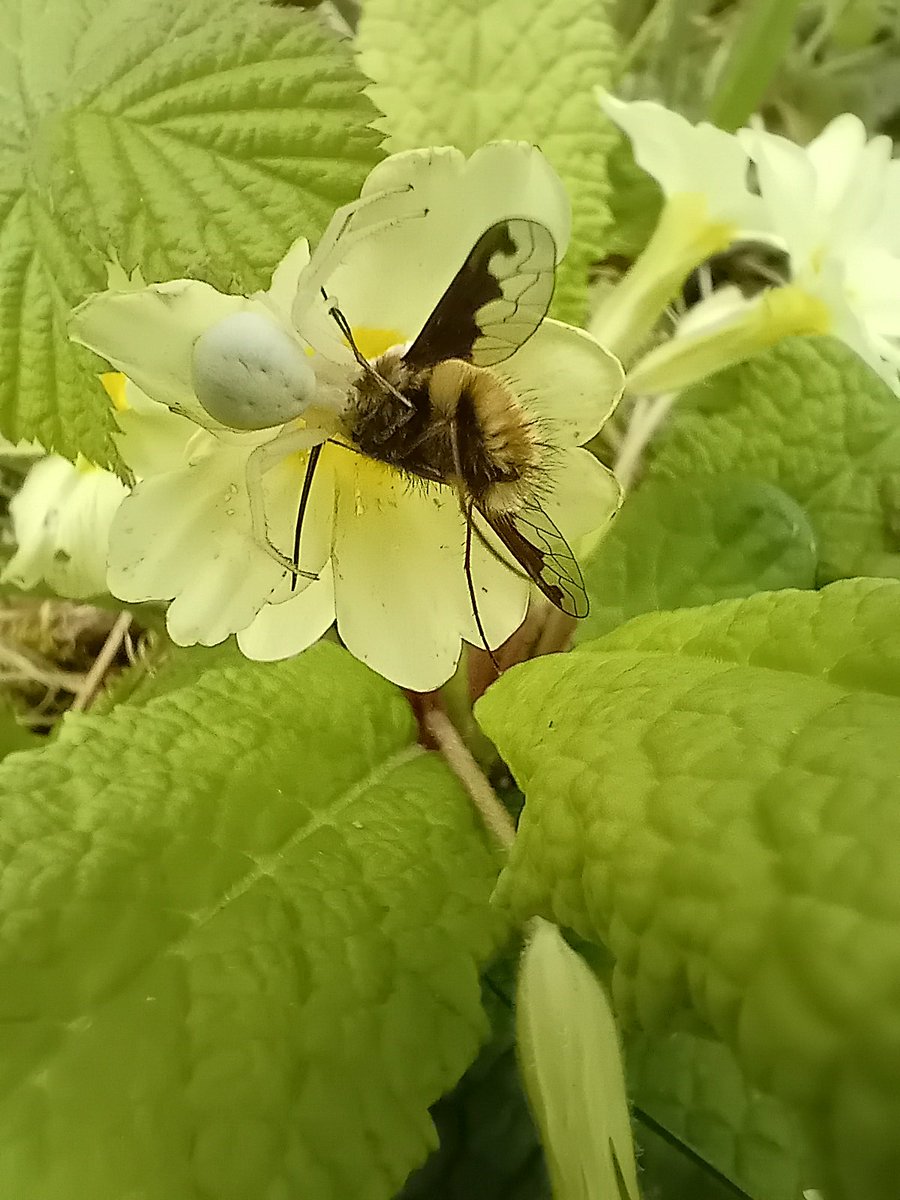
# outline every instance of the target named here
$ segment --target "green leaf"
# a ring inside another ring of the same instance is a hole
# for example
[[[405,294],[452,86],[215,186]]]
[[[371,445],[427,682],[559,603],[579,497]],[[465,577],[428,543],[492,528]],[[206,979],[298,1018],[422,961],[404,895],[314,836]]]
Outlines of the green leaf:
[[[366,0],[358,29],[359,65],[375,82],[369,93],[386,116],[376,124],[387,134],[390,151],[432,144],[452,144],[469,154],[487,141],[503,138],[522,139],[539,145],[566,183],[573,207],[573,232],[569,250],[558,277],[554,313],[564,319],[579,320],[584,316],[589,266],[603,253],[609,223],[606,158],[617,136],[602,119],[593,92],[595,85],[609,86],[615,65],[614,36],[601,4],[589,5],[579,0],[395,0]]]
[[[8,438],[37,437],[47,449],[109,461],[107,405],[95,377],[100,362],[66,342],[66,324],[71,306],[106,284],[106,260],[117,254],[127,267],[139,262],[148,280],[194,275],[225,289],[248,291],[266,284],[269,273],[296,235],[318,235],[335,206],[352,198],[378,156],[375,134],[366,127],[376,112],[359,90],[364,84],[345,51],[310,18],[254,0],[32,0],[9,0],[0,16],[0,115],[5,133],[0,151],[0,354],[6,366],[0,384],[0,429]]]
[[[4,938],[0,950],[0,1007],[3,1013],[0,1174],[7,1194],[21,1200],[71,1200],[73,1192],[97,1200],[248,1200],[387,1199],[435,1142],[427,1108],[458,1079],[474,1056],[486,1025],[479,997],[478,971],[495,948],[500,928],[487,906],[496,866],[465,796],[441,759],[417,746],[415,722],[404,696],[335,646],[322,644],[290,662],[208,672],[195,684],[140,706],[79,723],[63,743],[0,764]]]
[[[704,382],[680,398],[675,416],[661,437],[652,465],[652,476],[665,479],[700,473],[737,473],[765,480],[782,488],[806,511],[819,541],[819,582],[860,575],[900,577],[900,400],[850,351],[832,339],[791,339],[765,355]]]
[[[635,1035],[625,1044],[631,1098],[637,1107],[715,1169],[702,1175],[700,1165],[694,1159],[692,1199],[697,1193],[700,1178],[709,1194],[731,1198],[735,1193],[716,1178],[716,1171],[750,1196],[773,1200],[800,1200],[803,1189],[813,1176],[811,1168],[801,1160],[802,1136],[796,1120],[784,1106],[749,1086],[731,1052],[721,1043],[682,1032],[665,1036]],[[641,1159],[643,1183],[649,1182],[652,1169],[646,1158],[647,1133],[644,1129],[637,1134],[645,1153]],[[670,1142],[664,1168],[670,1175],[677,1150]],[[690,1161],[681,1153],[680,1170],[691,1170]],[[653,1168],[662,1157],[661,1148],[654,1146]]]
[[[531,1104],[540,1128],[553,1187],[554,1200],[638,1200],[637,1177],[627,1097],[617,1029],[604,988],[581,957],[567,945],[558,928],[544,921],[535,921],[522,958],[517,996],[516,1021],[520,1062]]]
[[[485,1008],[491,1016],[493,1036],[453,1091],[436,1103],[432,1111],[441,1146],[411,1178],[396,1200],[535,1200],[552,1200],[540,1144],[523,1092],[516,1061],[512,1015],[513,972],[506,960],[492,966],[484,992]],[[503,975],[498,988],[497,975]]]
[[[174,646],[164,634],[159,636],[164,639],[162,645],[154,645],[133,667],[122,673],[91,707],[91,717],[98,713],[105,714],[126,701],[131,709],[155,698],[194,684],[209,670],[228,667],[252,669],[233,638],[211,647],[198,645],[186,647]],[[65,728],[69,726],[73,717],[69,713],[65,719]]]
[[[635,615],[649,611],[701,605],[719,599],[749,595],[756,591],[814,587],[816,570],[815,538],[803,511],[787,495],[771,485],[730,476],[698,477],[671,482],[650,480],[629,497],[612,528],[583,569],[592,605],[589,616],[579,623],[576,635],[579,643],[605,633]]]
[[[655,1033],[701,1025],[733,1051],[749,1083],[798,1111],[815,1151],[817,1176],[808,1182],[837,1200],[890,1200],[900,1171],[900,1042],[897,1035],[897,999],[900,994],[900,655],[900,583],[859,579],[833,585],[822,593],[776,592],[670,614],[646,615],[570,655],[545,658],[507,672],[479,703],[478,716],[527,795],[523,818],[497,897],[520,920],[538,914],[606,944],[616,959],[612,993],[620,1018]]]
[[[789,55],[794,39],[798,13],[803,0],[753,0],[744,10],[729,41],[727,56],[718,73],[715,90],[708,104],[708,120],[731,133],[743,126],[758,109],[765,97],[778,69]]]
[[[662,205],[662,192],[655,180],[636,163],[630,140],[620,136],[608,156],[607,163],[610,187],[609,201],[613,222],[606,249],[609,254],[622,255],[629,259],[636,258],[649,240],[657,221]]]

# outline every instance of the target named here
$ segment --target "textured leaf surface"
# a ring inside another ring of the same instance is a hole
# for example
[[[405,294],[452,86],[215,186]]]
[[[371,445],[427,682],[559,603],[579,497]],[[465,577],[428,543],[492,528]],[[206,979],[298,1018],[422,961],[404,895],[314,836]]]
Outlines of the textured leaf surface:
[[[601,635],[642,612],[695,606],[726,598],[789,587],[813,588],[816,571],[815,537],[803,512],[787,495],[771,485],[730,476],[700,477],[676,481],[649,481],[628,498],[611,530],[585,565],[585,576],[592,604],[590,615],[578,624],[576,636],[579,643]]]
[[[656,181],[635,162],[629,138],[619,137],[607,159],[610,188],[609,204],[614,221],[607,247],[608,253],[635,259],[650,239],[662,205],[662,193]]]
[[[0,702],[0,759],[13,752],[32,748],[43,744],[43,739],[32,732],[29,728],[18,721],[13,707],[5,697]]]
[[[179,647],[170,643],[165,635],[161,635],[162,645],[155,645],[152,651],[131,668],[121,674],[91,707],[90,719],[98,712],[105,714],[126,701],[131,708],[168,693],[194,684],[209,670],[227,667],[252,670],[233,637],[213,647],[199,646]],[[66,728],[73,721],[70,713],[65,720]]]
[[[247,1200],[389,1198],[435,1142],[427,1108],[463,1074],[485,1031],[477,976],[499,930],[487,907],[495,866],[463,793],[441,760],[416,746],[413,717],[402,695],[333,646],[321,645],[287,664],[208,672],[198,683],[131,710],[80,722],[62,743],[0,765],[3,936],[0,945],[2,1038],[0,1179],[17,1200],[72,1200],[72,1186],[93,1200]]]
[[[732,1053],[722,1043],[684,1033],[658,1037],[640,1034],[629,1039],[626,1050],[631,1096],[634,1104],[728,1180],[750,1196],[773,1200],[799,1200],[804,1187],[813,1176],[811,1167],[802,1160],[803,1139],[797,1122],[785,1107],[749,1086]],[[694,1198],[701,1180],[707,1193],[724,1198],[733,1195],[733,1190],[697,1164],[693,1168],[695,1185],[689,1194]],[[644,1191],[655,1175],[657,1153],[651,1162],[642,1157]],[[666,1159],[670,1172],[676,1149],[671,1146]],[[679,1168],[689,1170],[689,1162],[682,1153]],[[637,1131],[642,1145],[647,1142],[646,1130]],[[678,1191],[665,1190],[664,1196],[678,1195]]]
[[[90,292],[105,287],[105,261],[115,252],[127,266],[140,262],[147,280],[193,275],[225,289],[250,290],[262,284],[295,236],[319,234],[335,205],[352,198],[377,156],[375,135],[364,127],[375,115],[346,51],[320,30],[313,18],[251,0],[8,0],[0,14],[0,266],[0,428],[8,438],[37,437],[45,447],[106,461],[106,405],[94,376],[98,361],[66,342],[68,309]]]
[[[524,1096],[516,1059],[512,1020],[513,964],[503,961],[492,966],[484,992],[485,1007],[491,1018],[493,1037],[451,1093],[441,1099],[431,1110],[440,1139],[440,1146],[421,1170],[412,1176],[397,1200],[522,1200],[552,1200],[539,1140]]]
[[[685,474],[734,472],[763,479],[782,488],[807,512],[820,546],[820,582],[859,575],[900,577],[900,401],[853,353],[831,339],[790,340],[764,356],[708,380],[680,398],[676,415],[660,439],[651,470],[657,478],[677,478]]]
[[[564,319],[579,320],[584,314],[589,266],[601,253],[608,224],[606,156],[618,136],[601,119],[592,88],[609,84],[614,62],[614,40],[602,3],[586,4],[581,0],[366,0],[359,28],[360,66],[376,82],[369,93],[386,116],[376,124],[388,134],[388,149],[397,150],[432,144],[452,144],[469,153],[491,139],[514,138],[538,144],[563,178],[573,205],[573,237],[557,282],[554,313]]]
[[[498,896],[520,919],[537,913],[606,943],[615,956],[614,999],[623,1020],[659,1033],[698,1019],[732,1049],[751,1083],[797,1109],[816,1144],[820,1186],[833,1197],[889,1200],[900,1168],[896,1129],[900,1120],[900,792],[900,583],[852,580],[817,593],[778,592],[673,614],[647,615],[570,655],[546,658],[508,672],[481,700],[478,715],[526,793],[524,817]]]

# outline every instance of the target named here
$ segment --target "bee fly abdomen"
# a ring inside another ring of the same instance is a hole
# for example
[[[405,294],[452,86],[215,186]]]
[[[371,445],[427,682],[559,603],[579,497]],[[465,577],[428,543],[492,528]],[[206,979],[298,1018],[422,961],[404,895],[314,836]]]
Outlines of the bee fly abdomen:
[[[466,368],[456,400],[455,417],[461,474],[468,489],[477,501],[501,507],[528,494],[531,477],[540,464],[540,455],[533,421],[503,379],[489,369],[460,364]]]

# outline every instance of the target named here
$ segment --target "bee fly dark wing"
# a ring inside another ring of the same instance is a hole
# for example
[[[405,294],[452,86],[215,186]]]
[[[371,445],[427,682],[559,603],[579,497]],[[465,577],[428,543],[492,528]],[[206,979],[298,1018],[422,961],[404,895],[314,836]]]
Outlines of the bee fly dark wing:
[[[581,570],[572,551],[561,532],[539,504],[533,500],[514,513],[499,515],[478,511],[519,565],[547,599],[565,614],[577,618],[586,617],[589,611],[589,603]]]
[[[449,359],[462,359],[482,368],[495,365],[510,357],[535,332],[548,311],[555,284],[556,244],[548,228],[525,218],[512,218],[494,224],[481,235],[403,359],[412,369],[421,369]]]

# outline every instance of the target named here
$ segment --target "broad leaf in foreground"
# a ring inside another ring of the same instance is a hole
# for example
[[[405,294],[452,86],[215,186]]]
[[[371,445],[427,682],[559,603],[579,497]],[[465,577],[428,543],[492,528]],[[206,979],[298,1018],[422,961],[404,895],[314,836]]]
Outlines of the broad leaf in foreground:
[[[761,482],[732,476],[698,476],[670,482],[650,480],[629,496],[611,530],[585,564],[584,573],[592,604],[589,616],[578,624],[576,639],[581,643],[603,634],[632,617],[647,611],[697,606],[717,600],[787,587],[812,588],[816,573],[816,543],[808,521],[797,504],[777,488]]]
[[[859,575],[900,577],[900,400],[853,352],[832,339],[808,339],[791,339],[748,363],[713,377],[680,397],[670,421],[659,440],[651,466],[652,477],[670,479],[701,473],[737,473],[776,484],[806,511],[820,546],[819,583]]]
[[[289,663],[208,672],[196,683],[141,706],[78,722],[63,742],[0,765],[3,936],[0,952],[2,1039],[0,1179],[16,1200],[71,1200],[73,1189],[92,1200],[175,1200],[388,1199],[435,1142],[427,1107],[460,1078],[486,1032],[477,978],[500,929],[487,907],[495,866],[466,798],[441,759],[417,746],[414,720],[403,696],[334,646],[321,645]]]
[[[78,449],[100,463],[108,459],[106,406],[95,377],[98,362],[66,342],[68,311],[89,293],[106,287],[106,260],[117,255],[126,266],[140,265],[147,280],[191,275],[230,290],[250,291],[263,285],[295,236],[318,236],[335,206],[352,198],[378,156],[376,135],[366,127],[375,114],[347,52],[310,17],[253,0],[11,0],[0,14],[0,117],[4,132],[0,149],[0,356],[6,366],[0,383],[0,429],[11,441],[30,436],[72,457]]]
[[[594,94],[595,85],[609,86],[615,64],[614,36],[601,4],[587,5],[579,0],[367,0],[362,10],[358,38],[360,67],[375,81],[370,95],[385,115],[377,124],[387,135],[391,152],[429,144],[453,144],[469,154],[487,141],[516,137],[539,145],[563,179],[573,204],[573,231],[569,250],[559,273],[553,312],[562,319],[578,321],[584,316],[589,268],[603,250],[609,220],[606,156],[618,137],[601,118]]]
[[[900,582],[861,580],[836,584],[821,593],[777,592],[671,614],[646,615],[570,655],[547,658],[510,671],[481,700],[478,715],[527,795],[519,834],[498,897],[520,920],[537,913],[606,944],[616,957],[613,997],[622,1021],[661,1033],[698,1020],[732,1050],[750,1082],[796,1109],[814,1146],[817,1176],[807,1182],[840,1199],[892,1200],[900,1167],[900,1025],[900,739]]]

